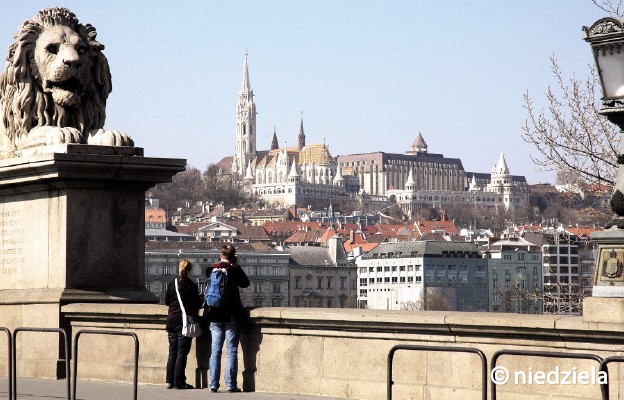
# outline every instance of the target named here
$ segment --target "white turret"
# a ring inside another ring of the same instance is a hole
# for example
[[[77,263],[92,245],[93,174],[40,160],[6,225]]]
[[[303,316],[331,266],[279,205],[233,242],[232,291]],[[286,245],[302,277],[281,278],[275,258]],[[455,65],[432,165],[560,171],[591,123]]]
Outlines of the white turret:
[[[297,167],[296,160],[293,159],[291,169],[288,175],[288,181],[291,183],[296,183],[300,181],[301,176],[299,172]]]
[[[405,190],[409,190],[411,191],[415,190],[416,183],[415,182],[413,176],[413,169],[410,168],[410,169],[407,181],[405,183]]]
[[[340,165],[337,166],[336,174],[333,180],[333,185],[338,185],[343,186],[345,181],[344,177],[342,176],[341,171]]]

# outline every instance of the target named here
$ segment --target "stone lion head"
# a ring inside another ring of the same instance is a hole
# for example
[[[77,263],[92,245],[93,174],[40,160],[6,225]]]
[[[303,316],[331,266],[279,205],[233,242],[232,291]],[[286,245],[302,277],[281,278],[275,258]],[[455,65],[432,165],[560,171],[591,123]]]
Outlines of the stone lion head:
[[[4,70],[0,76],[0,105],[5,133],[9,146],[20,148],[19,143],[24,140],[32,129],[42,127],[75,128],[74,135],[64,142],[86,143],[90,132],[104,128],[106,100],[112,89],[111,76],[108,61],[102,53],[104,46],[96,40],[96,29],[89,24],[83,25],[72,12],[65,8],[56,7],[42,10],[33,18],[25,21],[14,36],[15,42],[10,45]]]

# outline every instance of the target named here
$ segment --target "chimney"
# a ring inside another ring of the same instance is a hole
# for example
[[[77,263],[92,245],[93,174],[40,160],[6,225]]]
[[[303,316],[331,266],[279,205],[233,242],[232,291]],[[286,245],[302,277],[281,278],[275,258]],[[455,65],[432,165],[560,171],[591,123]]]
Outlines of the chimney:
[[[295,218],[296,220],[297,216],[297,208],[296,204],[290,206],[290,211],[294,219]]]
[[[352,229],[351,228],[349,238],[351,243],[355,242],[354,241],[354,230]]]

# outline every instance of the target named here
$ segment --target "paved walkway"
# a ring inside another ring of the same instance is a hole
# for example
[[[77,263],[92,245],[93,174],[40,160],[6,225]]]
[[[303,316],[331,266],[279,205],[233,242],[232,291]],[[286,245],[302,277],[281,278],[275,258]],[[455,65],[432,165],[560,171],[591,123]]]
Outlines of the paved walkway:
[[[214,394],[207,389],[181,390],[168,390],[162,385],[138,384],[138,399],[161,400],[188,399],[257,400],[343,400],[338,398],[291,394],[281,394],[256,392],[230,393],[221,390]],[[120,400],[133,399],[133,384],[118,382],[110,382],[79,380],[77,384],[77,400],[106,400],[115,399]],[[30,378],[18,378],[17,383],[18,400],[27,398],[32,400],[47,399],[67,399],[67,381]],[[0,399],[8,397],[8,383],[6,378],[0,378]]]

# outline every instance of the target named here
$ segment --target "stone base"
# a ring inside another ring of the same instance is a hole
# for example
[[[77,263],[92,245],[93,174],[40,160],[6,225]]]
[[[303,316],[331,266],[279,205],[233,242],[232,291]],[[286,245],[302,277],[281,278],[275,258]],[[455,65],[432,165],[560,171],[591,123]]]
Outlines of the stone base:
[[[619,324],[624,324],[624,298],[589,297],[588,297],[583,300],[583,321],[586,322],[600,323]]]

